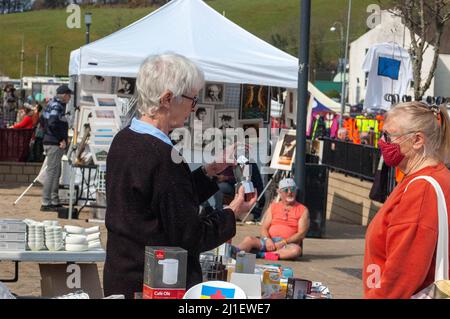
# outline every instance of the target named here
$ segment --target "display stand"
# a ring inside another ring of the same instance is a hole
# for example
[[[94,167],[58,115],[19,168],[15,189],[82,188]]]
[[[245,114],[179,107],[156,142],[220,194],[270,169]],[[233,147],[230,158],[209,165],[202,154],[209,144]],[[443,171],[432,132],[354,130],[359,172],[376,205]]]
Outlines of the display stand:
[[[99,250],[80,252],[56,251],[4,251],[0,252],[0,261],[9,261],[14,262],[15,266],[14,278],[10,279],[1,279],[0,281],[7,282],[17,282],[19,279],[19,264],[22,262],[34,262],[39,263],[41,278],[41,286],[42,296],[51,297],[68,293],[81,289],[87,293],[92,298],[102,298],[103,294],[101,286],[96,263],[105,261],[106,253],[103,249]]]

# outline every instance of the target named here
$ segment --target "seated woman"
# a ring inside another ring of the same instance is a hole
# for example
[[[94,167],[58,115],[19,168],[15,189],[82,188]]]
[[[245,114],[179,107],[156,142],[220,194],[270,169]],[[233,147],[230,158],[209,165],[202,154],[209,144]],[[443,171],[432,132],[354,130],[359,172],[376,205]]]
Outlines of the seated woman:
[[[307,233],[309,228],[309,213],[307,208],[296,201],[296,185],[293,179],[289,178],[284,178],[279,183],[278,192],[282,201],[272,203],[264,215],[261,227],[261,237],[253,237],[247,236],[236,248],[236,252],[240,251],[251,252],[257,251],[257,257],[271,260],[286,259],[295,259],[302,255],[302,251],[301,244]]]

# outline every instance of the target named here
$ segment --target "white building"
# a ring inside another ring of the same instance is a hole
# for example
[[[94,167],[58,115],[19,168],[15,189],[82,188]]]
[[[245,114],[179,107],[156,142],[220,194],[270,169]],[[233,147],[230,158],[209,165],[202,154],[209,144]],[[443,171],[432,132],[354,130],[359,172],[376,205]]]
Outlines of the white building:
[[[366,90],[368,73],[363,71],[362,67],[366,54],[371,47],[376,44],[386,42],[395,42],[406,49],[411,48],[411,41],[410,32],[401,21],[401,18],[395,16],[391,13],[387,11],[382,11],[381,16],[381,23],[373,29],[369,31],[350,44],[349,67],[349,103],[353,105],[358,103],[364,100]],[[435,76],[430,86],[424,96],[441,96],[450,97],[450,54],[440,54]],[[424,56],[422,71],[423,82],[425,81],[431,67],[434,54],[433,46],[430,45]],[[411,84],[409,95],[414,96],[414,90]]]

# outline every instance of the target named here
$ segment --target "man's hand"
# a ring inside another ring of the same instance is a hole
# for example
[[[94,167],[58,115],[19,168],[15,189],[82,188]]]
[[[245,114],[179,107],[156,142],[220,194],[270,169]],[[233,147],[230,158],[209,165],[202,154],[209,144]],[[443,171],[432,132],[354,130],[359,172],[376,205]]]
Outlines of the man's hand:
[[[277,250],[276,247],[276,246],[271,238],[268,238],[265,242],[266,251],[270,252],[273,251]]]
[[[286,242],[283,240],[284,241],[280,241],[274,244],[275,246],[275,250],[279,250],[285,247],[286,246]]]
[[[60,141],[59,146],[61,149],[65,149],[67,145],[65,140],[61,141],[61,143]]]

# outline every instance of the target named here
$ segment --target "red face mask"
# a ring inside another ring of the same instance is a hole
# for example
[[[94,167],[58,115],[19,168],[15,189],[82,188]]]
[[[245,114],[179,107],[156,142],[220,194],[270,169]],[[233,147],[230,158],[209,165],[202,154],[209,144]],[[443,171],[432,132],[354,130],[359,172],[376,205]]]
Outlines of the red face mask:
[[[405,156],[401,153],[399,144],[389,143],[386,142],[380,139],[378,142],[378,145],[380,149],[383,156],[383,158],[386,164],[387,165],[391,167],[396,167],[401,163]]]

